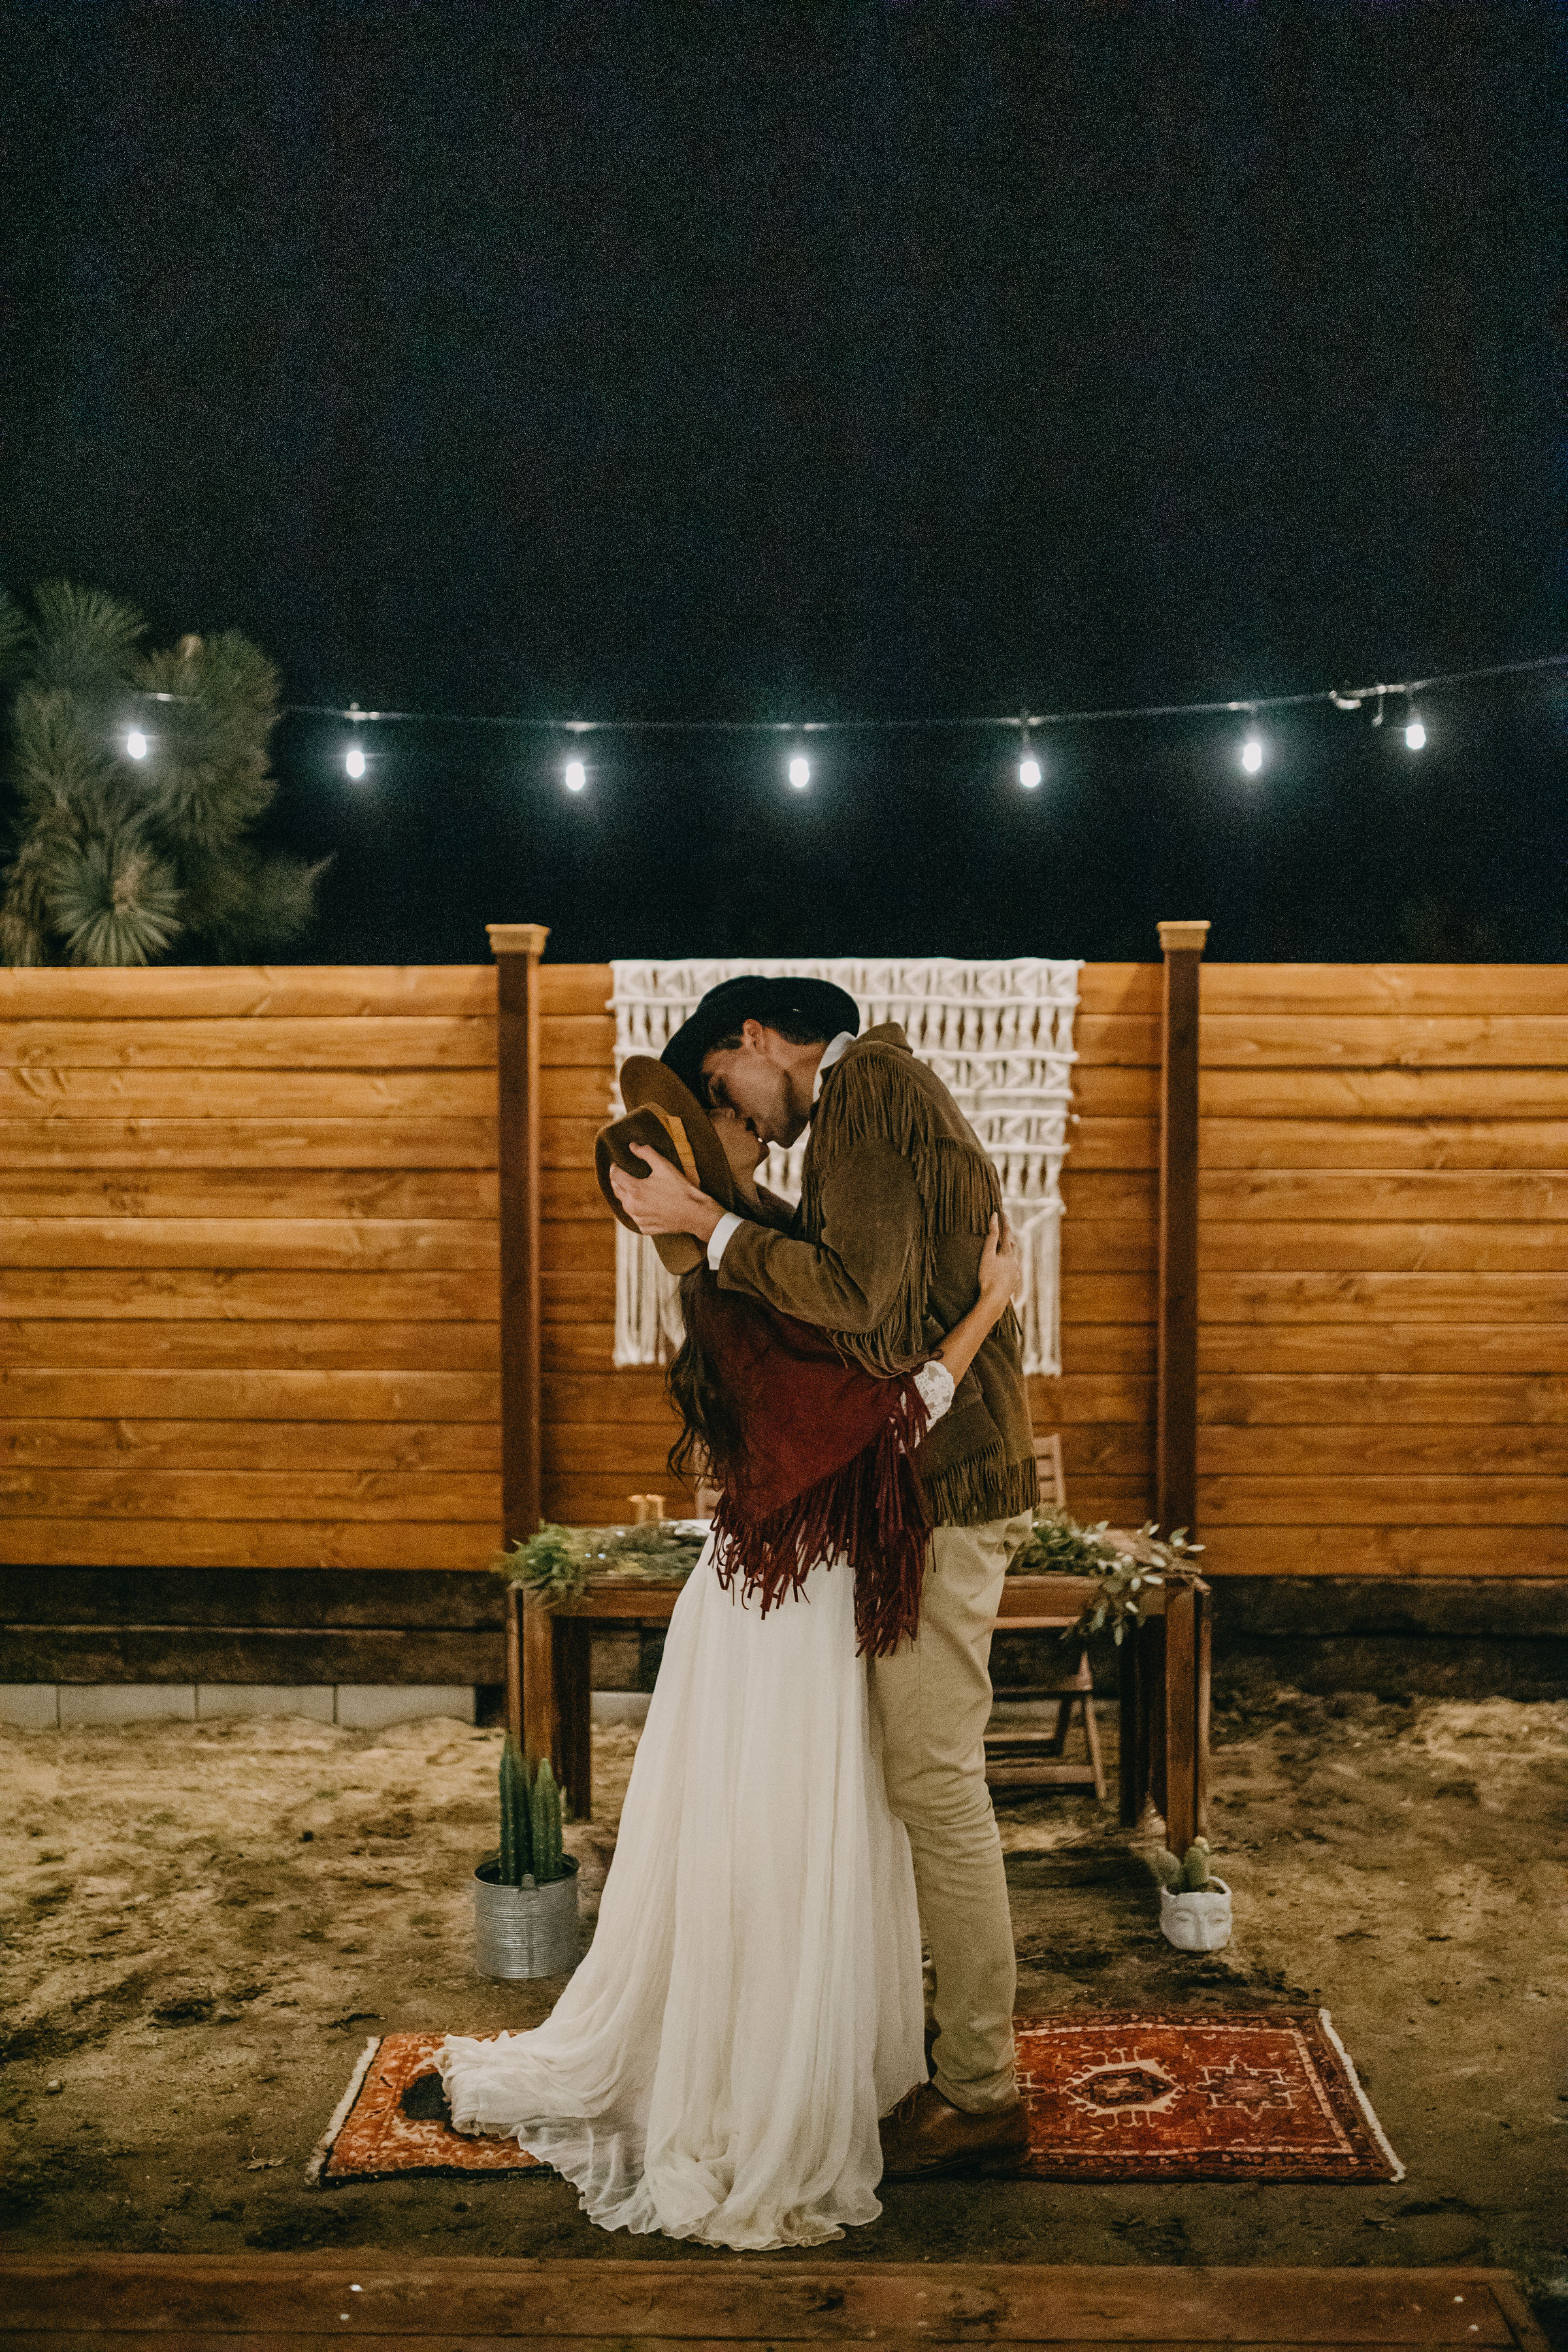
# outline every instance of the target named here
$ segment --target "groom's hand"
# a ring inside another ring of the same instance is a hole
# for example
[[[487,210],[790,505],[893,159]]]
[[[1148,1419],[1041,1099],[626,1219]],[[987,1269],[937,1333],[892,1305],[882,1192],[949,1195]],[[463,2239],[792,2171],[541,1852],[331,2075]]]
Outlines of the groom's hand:
[[[618,1167],[610,1168],[610,1183],[624,1209],[645,1234],[689,1234],[706,1244],[724,1213],[711,1197],[689,1182],[670,1161],[634,1142],[628,1149],[649,1167],[647,1178],[633,1177]]]

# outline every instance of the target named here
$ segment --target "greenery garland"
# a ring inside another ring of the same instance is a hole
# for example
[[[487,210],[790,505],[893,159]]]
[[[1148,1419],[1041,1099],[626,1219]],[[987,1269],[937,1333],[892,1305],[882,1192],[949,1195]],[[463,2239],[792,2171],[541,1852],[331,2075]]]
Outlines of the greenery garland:
[[[1110,1530],[1105,1520],[1086,1528],[1058,1507],[1037,1510],[1032,1534],[1007,1569],[1009,1576],[1077,1575],[1092,1580],[1093,1591],[1078,1620],[1064,1631],[1064,1638],[1085,1638],[1108,1627],[1120,1644],[1129,1625],[1141,1622],[1145,1588],[1171,1583],[1191,1586],[1202,1573],[1194,1562],[1203,1547],[1190,1543],[1184,1529],[1163,1541],[1149,1521],[1131,1538]],[[521,1584],[548,1609],[579,1596],[592,1579],[609,1576],[668,1581],[684,1580],[697,1565],[705,1538],[689,1522],[656,1521],[629,1526],[586,1528],[545,1523],[531,1538],[497,1554],[489,1564],[495,1572]]]

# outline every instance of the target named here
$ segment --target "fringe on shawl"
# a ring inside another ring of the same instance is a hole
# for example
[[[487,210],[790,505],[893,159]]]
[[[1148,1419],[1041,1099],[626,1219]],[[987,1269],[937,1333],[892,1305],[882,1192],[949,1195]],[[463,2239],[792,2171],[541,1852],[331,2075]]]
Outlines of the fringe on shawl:
[[[853,1145],[872,1137],[891,1142],[911,1167],[926,1216],[897,1299],[882,1323],[870,1331],[830,1333],[841,1354],[879,1378],[896,1376],[925,1356],[924,1311],[933,1276],[935,1238],[939,1233],[985,1233],[990,1216],[1004,1207],[995,1165],[976,1147],[938,1132],[932,1105],[911,1076],[907,1057],[890,1049],[847,1055],[817,1108],[810,1166],[802,1188],[801,1218],[805,1236],[816,1240],[824,1228],[821,1169],[830,1169]]]
[[[886,1656],[918,1631],[921,1593],[930,1547],[929,1510],[912,1454],[927,1425],[927,1410],[911,1379],[899,1381],[893,1408],[877,1437],[850,1462],[763,1519],[746,1519],[726,1488],[713,1517],[715,1573],[726,1591],[739,1580],[743,1599],[758,1598],[763,1617],[802,1587],[812,1568],[846,1558],[853,1565],[858,1654]]]

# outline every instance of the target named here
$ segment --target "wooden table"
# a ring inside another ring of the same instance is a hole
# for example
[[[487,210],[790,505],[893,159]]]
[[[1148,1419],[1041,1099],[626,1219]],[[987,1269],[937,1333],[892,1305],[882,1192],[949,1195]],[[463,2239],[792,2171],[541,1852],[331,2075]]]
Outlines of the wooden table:
[[[1147,1796],[1165,1821],[1168,1844],[1179,1853],[1207,1827],[1211,1590],[1201,1580],[1192,1587],[1151,1587],[1144,1596],[1147,1618],[1123,1646],[1121,1658],[1120,1817],[1124,1827],[1136,1825]],[[581,1593],[547,1611],[515,1584],[508,1590],[508,1719],[530,1756],[551,1755],[577,1818],[592,1818],[590,1647],[595,1628],[667,1624],[684,1582],[608,1576],[592,1580]],[[1085,1579],[1017,1576],[1005,1580],[998,1628],[1020,1620],[1057,1622],[1076,1617],[1087,1598]]]

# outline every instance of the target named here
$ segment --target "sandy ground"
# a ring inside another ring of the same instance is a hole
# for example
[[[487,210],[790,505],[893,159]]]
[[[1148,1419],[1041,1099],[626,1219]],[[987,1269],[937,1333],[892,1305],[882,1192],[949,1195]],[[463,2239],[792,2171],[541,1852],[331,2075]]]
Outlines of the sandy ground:
[[[560,1986],[490,1984],[470,1969],[469,1871],[492,1832],[499,1734],[429,1720],[372,1735],[288,1719],[0,1734],[5,1777],[4,2221],[12,2244],[214,2252],[335,2245],[629,2258],[706,2252],[595,2233],[555,2179],[424,2179],[313,2191],[304,2167],[367,2033],[403,2028],[482,2031],[538,2021]],[[1061,2187],[999,2183],[889,2189],[883,2218],[838,2251],[872,2259],[1507,2265],[1522,2273],[1557,2340],[1568,2340],[1568,2266],[1560,2243],[1568,2089],[1560,2063],[1567,1968],[1562,1919],[1568,1705],[1309,1698],[1283,1691],[1217,1718],[1213,1836],[1237,1905],[1237,1937],[1221,1956],[1181,1956],[1161,1940],[1150,1873],[1092,1799],[1034,1797],[1001,1807],[1020,1958],[1020,2009],[1325,2002],[1409,2171],[1397,2188]],[[592,1916],[636,1735],[616,1727],[596,1735],[600,1819],[568,1832]]]

